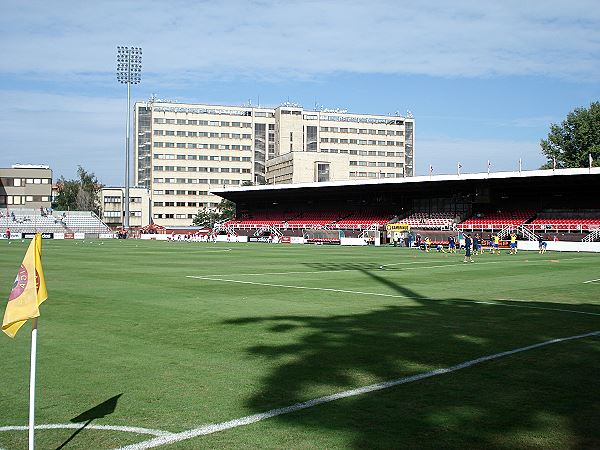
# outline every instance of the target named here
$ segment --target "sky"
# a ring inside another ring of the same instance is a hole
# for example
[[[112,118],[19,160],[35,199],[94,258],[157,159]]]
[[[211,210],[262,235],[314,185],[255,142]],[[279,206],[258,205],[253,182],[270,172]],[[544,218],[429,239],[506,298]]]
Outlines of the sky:
[[[490,159],[492,171],[516,170],[520,158],[524,170],[536,169],[545,162],[538,143],[548,135],[550,124],[562,122],[570,111],[600,100],[600,11],[596,0],[468,1],[464,0],[419,2],[335,0],[109,1],[25,1],[0,3],[0,136],[0,168],[18,164],[48,164],[55,177],[75,178],[78,165],[94,173],[104,185],[124,185],[127,103],[126,86],[116,82],[116,46],[121,45],[143,47],[142,83],[132,87],[132,101],[145,101],[151,96],[183,102],[234,105],[249,104],[273,107],[287,101],[301,104],[305,109],[338,108],[351,112],[377,114],[412,113],[415,119],[415,160],[417,176],[427,174],[431,165],[435,174],[455,173],[459,161],[464,173],[485,172]]]

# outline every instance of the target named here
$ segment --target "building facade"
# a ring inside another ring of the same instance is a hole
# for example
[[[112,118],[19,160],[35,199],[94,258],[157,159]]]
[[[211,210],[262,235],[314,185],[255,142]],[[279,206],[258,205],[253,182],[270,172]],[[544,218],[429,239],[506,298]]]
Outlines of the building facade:
[[[165,226],[189,225],[199,208],[217,208],[221,198],[211,194],[211,190],[253,184],[271,184],[392,178],[414,175],[414,119],[397,116],[351,114],[344,111],[307,111],[295,105],[285,105],[275,108],[221,106],[150,101],[136,103],[134,114],[134,169],[135,185],[149,190],[151,215],[155,223]]]
[[[125,200],[125,189],[122,187],[103,187],[100,192],[101,200],[101,218],[104,223],[114,229],[119,228],[123,226],[125,212],[124,208]],[[151,202],[149,190],[145,188],[130,188],[129,193],[129,224],[133,227],[142,227],[148,225],[150,221]]]
[[[0,168],[0,208],[51,208],[52,186],[52,171],[48,166],[42,165],[20,165],[16,164],[9,168]]]

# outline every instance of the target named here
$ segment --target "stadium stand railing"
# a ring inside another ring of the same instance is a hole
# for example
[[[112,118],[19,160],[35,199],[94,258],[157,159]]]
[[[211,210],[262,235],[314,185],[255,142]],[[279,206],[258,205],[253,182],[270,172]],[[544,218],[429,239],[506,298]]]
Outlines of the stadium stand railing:
[[[593,242],[599,240],[600,242],[600,229],[598,229],[588,234],[588,235],[581,239],[582,242]]]
[[[538,236],[531,230],[525,225],[520,225],[522,226],[517,227],[517,231],[525,238],[531,241],[534,241],[538,239]]]
[[[538,230],[543,231],[547,230],[562,231],[595,231],[600,228],[600,219],[567,218],[559,217],[552,218],[537,218],[527,224],[527,227],[533,230]]]

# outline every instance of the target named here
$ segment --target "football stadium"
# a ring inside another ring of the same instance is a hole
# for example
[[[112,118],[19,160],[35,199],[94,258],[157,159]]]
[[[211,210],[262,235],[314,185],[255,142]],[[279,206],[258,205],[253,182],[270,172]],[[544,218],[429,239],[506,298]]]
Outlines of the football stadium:
[[[214,194],[236,203],[237,214],[210,229],[147,227],[122,240],[93,213],[4,208],[0,224],[12,232],[0,242],[0,283],[6,295],[34,235],[41,232],[43,273],[49,301],[40,306],[37,349],[36,442],[39,448],[175,449],[222,448],[600,448],[600,392],[597,376],[600,370],[600,168],[410,177],[400,179],[255,186],[214,190]],[[27,322],[16,340],[0,339],[0,351],[5,363],[0,404],[0,449],[27,448],[30,328]],[[466,240],[477,239],[481,247],[467,259]]]

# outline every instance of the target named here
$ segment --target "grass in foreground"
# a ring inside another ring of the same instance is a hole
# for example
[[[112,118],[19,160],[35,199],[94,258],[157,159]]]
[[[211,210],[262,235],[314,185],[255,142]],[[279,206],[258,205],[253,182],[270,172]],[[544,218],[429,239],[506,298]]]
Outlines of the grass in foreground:
[[[473,264],[462,264],[462,255],[448,255],[393,248],[355,248],[296,246],[196,244],[137,241],[44,241],[44,266],[50,297],[42,308],[38,348],[37,424],[68,423],[82,413],[118,395],[114,410],[90,424],[134,426],[177,432],[207,424],[221,422],[337,392],[452,365],[475,358],[562,337],[599,330],[600,316],[562,312],[558,309],[600,314],[600,283],[582,283],[600,277],[600,256],[592,254],[553,254],[483,255]],[[168,448],[391,448],[600,448],[600,401],[597,374],[600,368],[600,338],[588,338],[538,349],[433,378],[335,402],[220,433],[177,443]],[[0,338],[4,375],[0,396],[0,426],[27,424],[29,340],[27,325],[14,340]],[[38,448],[105,448],[143,441],[151,436],[115,431],[38,430]],[[6,299],[28,243],[0,243],[0,292]],[[0,448],[26,448],[26,431],[0,432]],[[475,302],[492,301],[503,306]]]

